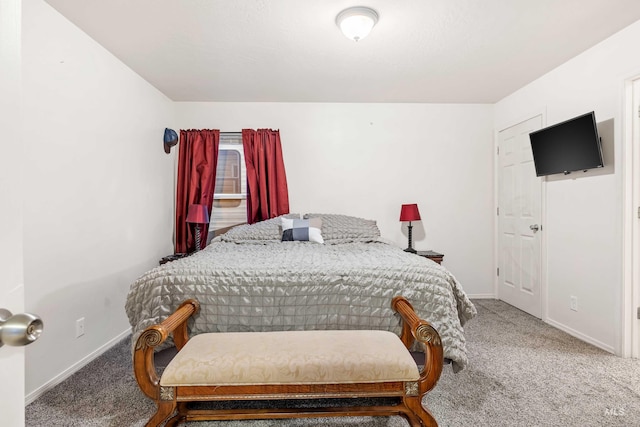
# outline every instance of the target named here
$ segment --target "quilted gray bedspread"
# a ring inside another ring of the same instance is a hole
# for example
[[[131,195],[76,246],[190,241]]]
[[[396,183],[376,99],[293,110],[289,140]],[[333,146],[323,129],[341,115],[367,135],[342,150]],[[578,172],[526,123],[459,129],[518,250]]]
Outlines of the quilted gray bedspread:
[[[186,299],[195,298],[201,303],[201,310],[191,327],[191,334],[207,332],[289,330],[314,329],[382,329],[400,333],[400,318],[390,307],[392,297],[402,295],[412,303],[418,315],[432,323],[442,337],[444,356],[452,361],[454,372],[462,369],[468,363],[462,325],[476,314],[476,310],[453,275],[445,268],[428,259],[407,253],[394,246],[379,242],[322,245],[309,242],[265,242],[261,244],[244,244],[214,240],[207,248],[191,256],[174,261],[150,270],[131,285],[126,304],[126,311],[133,329],[133,343],[146,327],[161,322]]]

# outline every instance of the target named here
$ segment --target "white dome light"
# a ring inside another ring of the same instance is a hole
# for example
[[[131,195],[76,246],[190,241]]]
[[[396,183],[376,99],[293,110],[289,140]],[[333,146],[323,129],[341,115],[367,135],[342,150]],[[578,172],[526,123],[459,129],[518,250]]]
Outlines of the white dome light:
[[[367,36],[378,20],[378,15],[373,9],[366,7],[353,7],[344,10],[337,15],[336,19],[336,23],[345,36],[357,42]]]

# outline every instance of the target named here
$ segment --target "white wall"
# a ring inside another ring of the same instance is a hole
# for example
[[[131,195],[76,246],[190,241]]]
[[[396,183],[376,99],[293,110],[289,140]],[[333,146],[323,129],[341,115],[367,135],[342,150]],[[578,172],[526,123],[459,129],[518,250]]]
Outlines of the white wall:
[[[575,175],[545,180],[546,221],[544,225],[547,259],[548,321],[573,334],[611,351],[621,352],[623,282],[622,278],[623,238],[622,234],[623,176],[622,164],[623,96],[624,80],[640,73],[640,56],[635,54],[640,34],[639,21],[499,102],[495,107],[496,130],[500,130],[538,112],[546,112],[546,124],[550,125],[593,110],[598,122],[614,119],[614,173]],[[578,312],[569,310],[570,295],[578,296]]]
[[[130,331],[124,307],[129,284],[146,270],[157,264],[158,258],[172,252],[173,168],[175,152],[169,157],[162,149],[163,127],[171,127],[174,114],[172,102],[41,0],[30,0],[23,4],[22,76],[24,101],[23,138],[25,142],[24,183],[24,255],[26,308],[41,315],[45,323],[45,332],[40,340],[27,348],[26,370],[26,393],[33,398]],[[75,320],[85,317],[86,335],[75,339]]]
[[[258,103],[177,103],[178,124],[181,129],[215,128],[230,132],[248,128],[267,128],[280,129],[288,181],[291,211],[302,213],[312,212],[341,213],[377,220],[382,235],[403,247],[407,245],[406,228],[399,222],[400,206],[404,203],[418,203],[422,220],[413,224],[414,247],[420,250],[433,249],[445,253],[444,263],[456,276],[470,295],[484,296],[493,294],[492,253],[494,235],[493,224],[493,190],[492,105],[402,104]]]

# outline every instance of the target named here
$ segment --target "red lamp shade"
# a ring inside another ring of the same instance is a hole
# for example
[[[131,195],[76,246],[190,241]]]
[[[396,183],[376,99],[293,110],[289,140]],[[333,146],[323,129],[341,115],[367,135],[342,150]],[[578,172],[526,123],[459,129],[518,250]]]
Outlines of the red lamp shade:
[[[209,217],[208,210],[206,205],[198,204],[191,204],[188,209],[188,213],[187,215],[186,222],[191,223],[202,224],[209,223]]]
[[[421,219],[417,204],[403,204],[401,208],[400,221],[416,221]]]

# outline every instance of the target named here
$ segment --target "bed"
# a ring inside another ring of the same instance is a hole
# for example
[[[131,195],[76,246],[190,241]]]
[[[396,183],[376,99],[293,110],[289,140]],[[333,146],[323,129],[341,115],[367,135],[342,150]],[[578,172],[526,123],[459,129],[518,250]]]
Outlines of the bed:
[[[477,314],[475,308],[454,276],[444,267],[428,259],[408,253],[382,239],[375,221],[338,214],[305,214],[320,232],[320,241],[282,241],[282,237],[289,229],[290,219],[301,216],[290,214],[249,225],[241,225],[216,238],[204,249],[192,255],[157,267],[145,273],[131,285],[125,307],[132,329],[134,344],[144,328],[164,321],[185,299],[194,298],[200,302],[201,310],[190,327],[191,333],[321,329],[381,329],[400,333],[400,320],[389,305],[394,296],[402,295],[411,302],[418,316],[432,323],[441,335],[445,359],[451,360],[454,372],[462,369],[468,364],[463,325]]]

